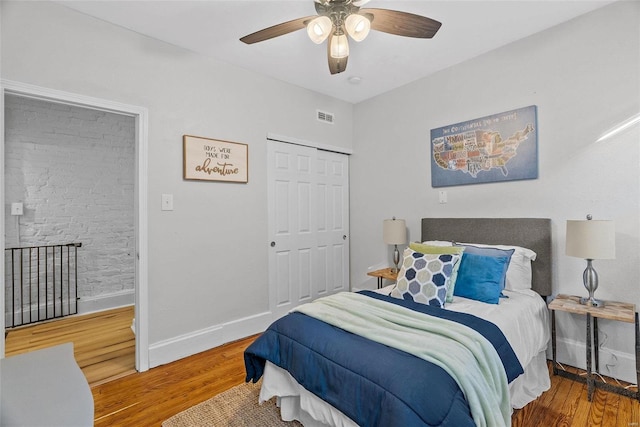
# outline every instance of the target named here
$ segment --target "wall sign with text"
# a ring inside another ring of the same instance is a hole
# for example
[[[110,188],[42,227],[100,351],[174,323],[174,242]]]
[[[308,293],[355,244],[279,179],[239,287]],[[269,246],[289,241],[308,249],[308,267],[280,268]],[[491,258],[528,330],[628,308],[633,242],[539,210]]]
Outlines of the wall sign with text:
[[[183,135],[184,166],[184,179],[195,180],[218,181],[248,183],[248,145],[244,144],[187,135]]]

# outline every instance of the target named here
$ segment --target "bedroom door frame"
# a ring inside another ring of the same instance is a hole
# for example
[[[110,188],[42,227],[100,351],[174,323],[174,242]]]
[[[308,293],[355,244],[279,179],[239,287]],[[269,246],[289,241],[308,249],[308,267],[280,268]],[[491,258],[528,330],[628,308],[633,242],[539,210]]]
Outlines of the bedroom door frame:
[[[14,95],[91,109],[104,111],[133,117],[135,121],[135,156],[134,223],[136,240],[135,275],[135,365],[139,372],[147,371],[149,367],[148,320],[148,274],[147,221],[148,213],[147,198],[148,176],[148,112],[146,108],[37,86],[9,80],[0,79],[0,174],[3,183],[0,187],[0,198],[6,206],[4,185],[5,117],[4,95]],[[5,209],[0,209],[0,244],[5,248]],[[0,358],[4,358],[5,352],[4,333],[0,342]],[[0,293],[0,307],[4,314],[5,300],[4,291]],[[0,264],[0,277],[4,278],[5,268],[4,262]],[[5,319],[3,314],[0,318],[0,328],[4,331]]]
[[[349,255],[349,189],[348,156],[352,151],[344,148],[324,145],[268,133],[267,137],[268,235],[269,265],[268,278],[269,309],[275,320],[297,305],[331,293],[350,289]],[[290,172],[283,170],[279,172],[275,170],[277,146],[289,154],[298,155],[298,161],[305,158],[311,159],[307,170],[295,175],[295,183],[302,184],[295,189],[285,187],[289,209],[296,218],[288,220],[287,225],[277,224],[276,182],[278,173],[287,179]],[[321,161],[328,165],[333,159],[342,162],[342,178],[338,178],[342,184],[346,184],[341,193],[342,212],[347,214],[342,216],[342,228],[334,230],[318,229],[317,204],[324,200],[325,205],[334,206],[327,199],[332,197],[331,187],[335,182],[336,177],[318,175],[316,171],[317,166]],[[331,248],[325,249],[337,239],[342,244],[342,250],[346,251],[339,262],[343,262],[340,276],[330,277],[332,271],[315,271],[322,265],[333,265]],[[307,217],[300,219],[298,213],[301,206],[299,199],[306,200],[309,210]],[[323,278],[326,284],[342,283],[341,288],[320,289],[317,282]],[[278,276],[285,275],[286,289],[280,287]],[[299,224],[299,230],[290,230],[298,221],[308,222],[310,224]],[[302,275],[301,266],[307,266],[302,278],[295,278],[295,274]],[[324,198],[318,196],[322,185],[325,187]],[[275,230],[278,226],[287,228],[280,233]],[[278,260],[278,248],[282,254],[280,264]]]

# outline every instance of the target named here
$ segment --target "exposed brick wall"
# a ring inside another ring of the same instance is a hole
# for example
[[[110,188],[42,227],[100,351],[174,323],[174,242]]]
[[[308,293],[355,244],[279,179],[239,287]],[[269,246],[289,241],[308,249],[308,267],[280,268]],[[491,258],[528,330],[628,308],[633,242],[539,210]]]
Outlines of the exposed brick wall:
[[[79,242],[83,245],[78,252],[78,296],[82,298],[106,295],[134,288],[134,262],[135,252],[134,211],[135,123],[132,117],[16,96],[5,96],[5,214],[6,246],[11,247],[18,246],[30,246]],[[11,202],[24,202],[24,212],[18,229],[16,217],[11,215]]]

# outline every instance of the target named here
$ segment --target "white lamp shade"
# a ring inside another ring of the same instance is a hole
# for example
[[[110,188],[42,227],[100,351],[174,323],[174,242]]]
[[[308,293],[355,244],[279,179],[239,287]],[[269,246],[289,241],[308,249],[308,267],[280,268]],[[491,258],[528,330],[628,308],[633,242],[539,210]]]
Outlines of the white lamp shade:
[[[330,18],[326,16],[318,16],[309,22],[307,26],[307,33],[310,38],[314,43],[319,44],[323,42],[331,33],[332,27],[332,23]]]
[[[566,255],[586,259],[615,259],[615,225],[614,221],[604,220],[568,220],[566,230]]]
[[[356,14],[352,14],[346,17],[345,26],[347,33],[351,36],[354,41],[359,42],[366,38],[370,30],[371,24],[369,20],[364,16]]]
[[[383,223],[383,239],[386,244],[405,244],[407,240],[406,225],[405,220],[401,219],[386,219]]]
[[[334,33],[330,39],[330,56],[337,59],[344,58],[349,55],[349,49],[347,36],[344,33],[340,34]]]

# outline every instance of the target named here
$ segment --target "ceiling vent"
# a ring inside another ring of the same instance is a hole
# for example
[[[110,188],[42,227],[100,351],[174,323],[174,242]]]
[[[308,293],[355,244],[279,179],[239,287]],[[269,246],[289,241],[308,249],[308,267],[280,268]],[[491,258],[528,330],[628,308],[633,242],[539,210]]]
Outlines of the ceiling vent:
[[[325,123],[332,124],[334,123],[334,115],[331,113],[325,112],[318,110],[317,111],[317,120]]]

